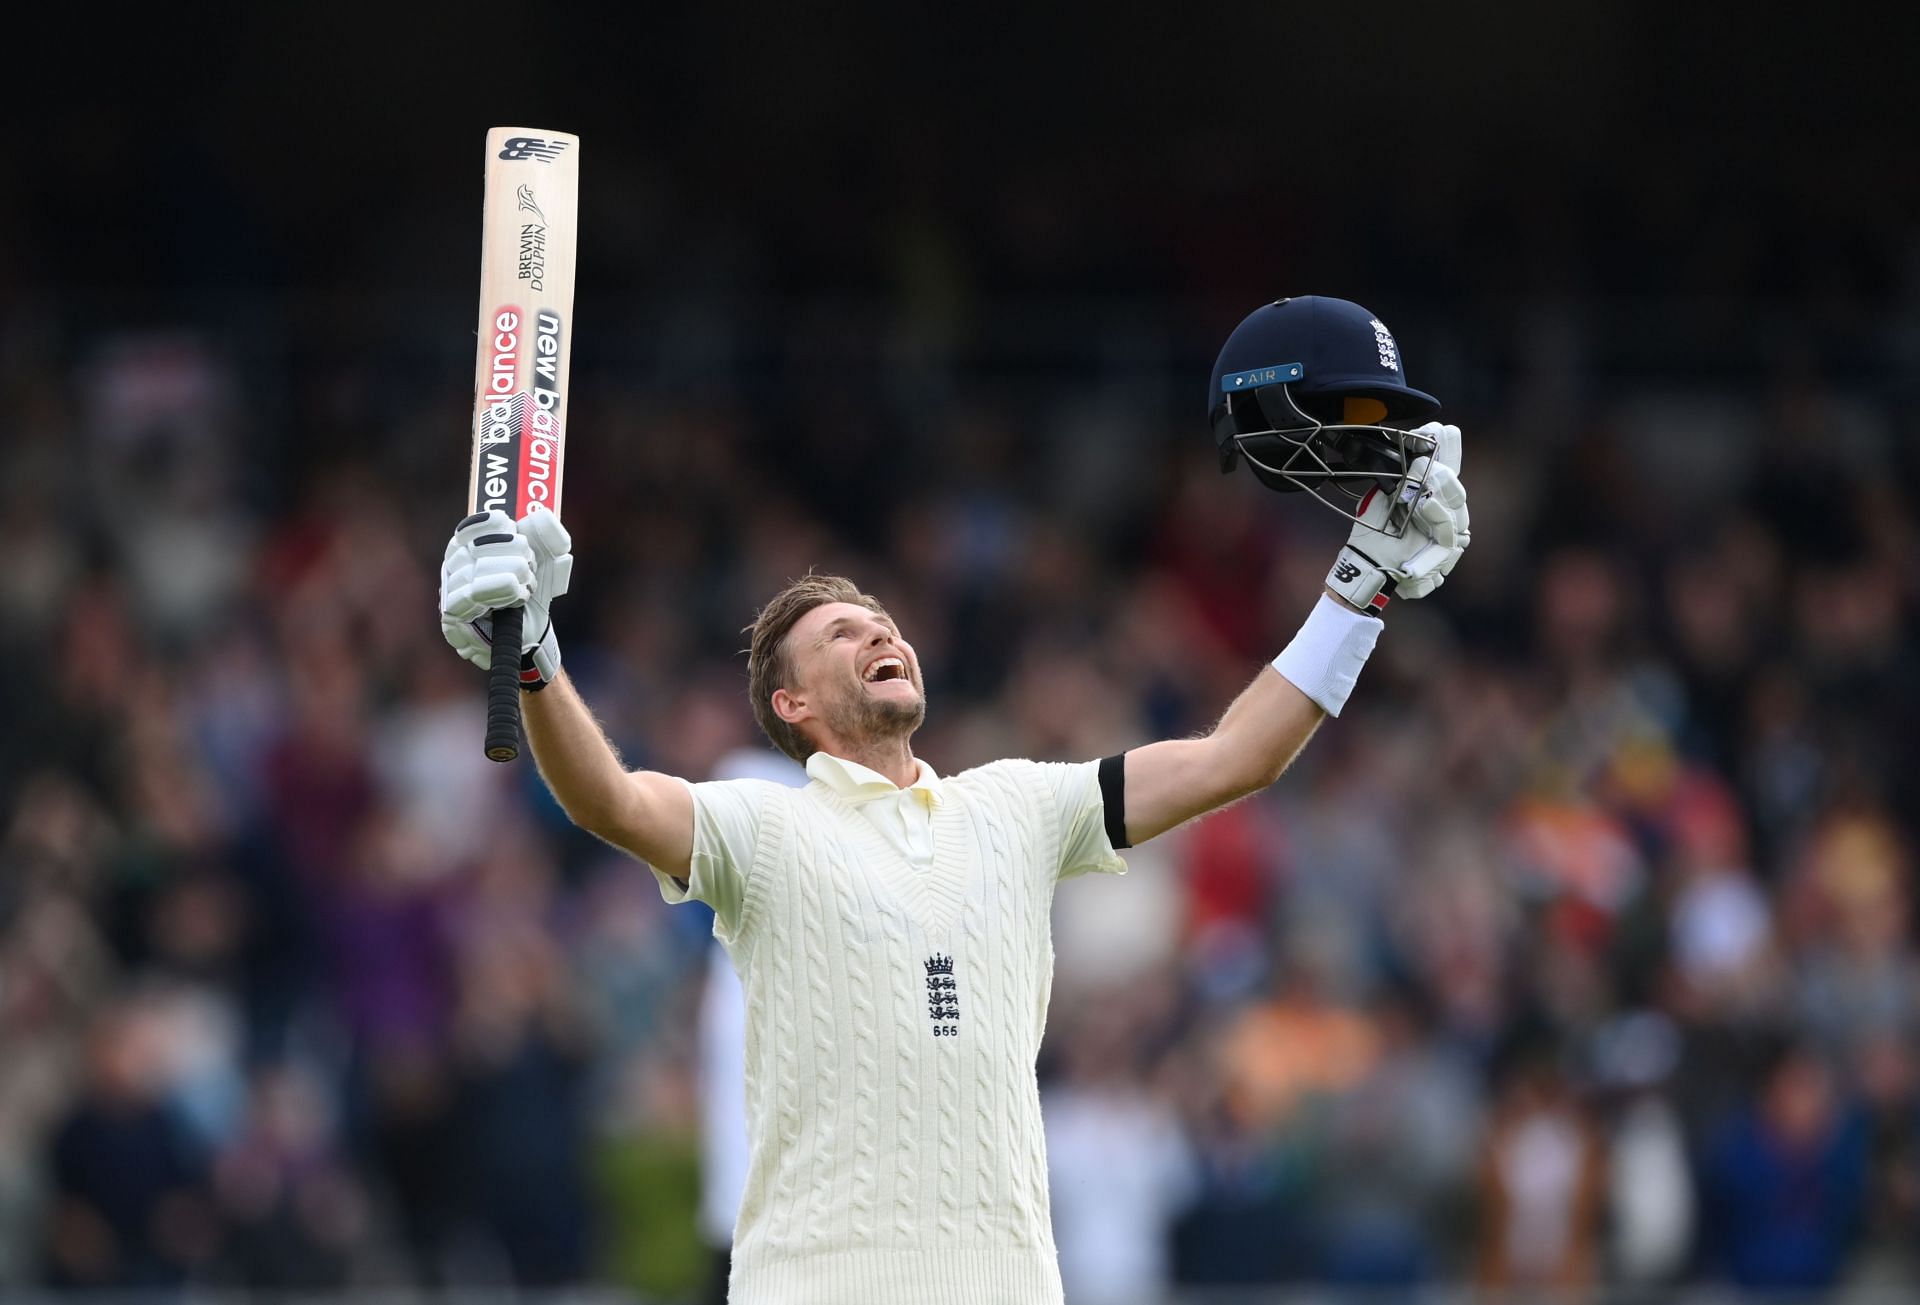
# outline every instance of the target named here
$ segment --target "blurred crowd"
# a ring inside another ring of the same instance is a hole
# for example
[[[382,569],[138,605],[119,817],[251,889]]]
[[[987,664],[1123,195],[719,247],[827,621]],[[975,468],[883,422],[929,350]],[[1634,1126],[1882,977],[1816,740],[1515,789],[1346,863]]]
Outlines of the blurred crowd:
[[[1610,370],[1673,320],[1651,299],[1635,319],[1533,307],[1493,343],[1443,316],[1381,303],[1421,384],[1465,427],[1476,544],[1435,599],[1398,605],[1352,703],[1273,790],[1131,853],[1125,878],[1063,885],[1056,907],[1058,974],[1041,1074],[1063,1274],[1075,1302],[1147,1300],[1164,1287],[1292,1282],[1651,1288],[1709,1280],[1768,1290],[1909,1279],[1920,1208],[1920,965],[1911,902],[1920,728],[1913,430],[1883,378],[1837,370],[1815,341],[1771,354],[1742,381]],[[8,412],[0,749],[0,1283],[95,1287],[614,1283],[682,1299],[701,1285],[698,1011],[712,946],[701,907],[666,908],[646,871],[570,828],[527,765],[483,759],[481,680],[440,643],[434,586],[465,463],[462,363],[271,368],[215,330],[104,330],[48,345],[15,323],[0,368]],[[944,774],[1005,755],[1081,760],[1205,727],[1305,616],[1342,531],[1331,513],[1217,473],[1189,357],[1123,349],[1094,374],[979,375],[943,363],[943,334],[874,321],[872,356],[831,342],[863,328],[834,320],[732,395],[647,384],[613,359],[578,361],[567,508],[579,565],[556,615],[567,665],[629,762],[698,778],[752,746],[740,628],[780,581],[810,567],[848,572],[889,604],[926,667],[932,709],[917,750]],[[275,433],[292,408],[323,441]]]

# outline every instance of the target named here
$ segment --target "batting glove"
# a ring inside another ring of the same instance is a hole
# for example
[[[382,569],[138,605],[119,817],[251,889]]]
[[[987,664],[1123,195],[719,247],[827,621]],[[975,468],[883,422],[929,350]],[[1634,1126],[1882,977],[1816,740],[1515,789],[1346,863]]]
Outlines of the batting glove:
[[[441,570],[440,605],[443,636],[459,655],[486,670],[492,663],[492,611],[522,605],[521,688],[536,691],[551,681],[560,669],[561,657],[550,614],[551,601],[567,593],[573,564],[570,536],[552,511],[534,510],[516,524],[498,509],[464,518],[448,543]]]
[[[1466,491],[1458,475],[1462,453],[1460,428],[1431,421],[1413,431],[1434,442],[1433,454],[1416,459],[1409,468],[1409,501],[1395,502],[1376,488],[1361,505],[1359,519],[1326,579],[1328,588],[1360,610],[1378,613],[1387,605],[1389,584],[1394,596],[1415,600],[1440,588],[1471,541]],[[1404,527],[1398,536],[1386,532],[1390,523]],[[1422,491],[1411,487],[1424,482]]]

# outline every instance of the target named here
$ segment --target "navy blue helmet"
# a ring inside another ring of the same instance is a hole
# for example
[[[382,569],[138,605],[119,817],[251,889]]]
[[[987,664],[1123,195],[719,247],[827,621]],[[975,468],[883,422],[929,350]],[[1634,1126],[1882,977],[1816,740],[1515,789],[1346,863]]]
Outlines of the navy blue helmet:
[[[1407,429],[1428,420],[1440,405],[1435,397],[1408,386],[1395,338],[1376,316],[1350,300],[1306,295],[1266,304],[1246,317],[1229,336],[1212,370],[1207,406],[1224,474],[1244,457],[1260,482],[1280,491],[1306,491],[1354,521],[1375,488],[1409,502],[1408,466],[1431,449],[1431,442]],[[1376,399],[1356,421],[1350,399]]]

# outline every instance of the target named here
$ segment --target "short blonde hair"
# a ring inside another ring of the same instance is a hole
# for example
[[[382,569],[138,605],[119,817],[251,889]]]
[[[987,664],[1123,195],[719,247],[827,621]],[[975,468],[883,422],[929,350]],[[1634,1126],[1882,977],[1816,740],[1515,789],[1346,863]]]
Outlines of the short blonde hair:
[[[862,606],[891,622],[891,618],[882,604],[844,576],[809,574],[791,581],[760,609],[748,630],[751,638],[748,653],[749,696],[756,720],[774,746],[792,759],[804,763],[817,748],[775,712],[770,701],[774,690],[792,687],[793,663],[786,646],[787,636],[802,617],[817,607],[838,601]]]

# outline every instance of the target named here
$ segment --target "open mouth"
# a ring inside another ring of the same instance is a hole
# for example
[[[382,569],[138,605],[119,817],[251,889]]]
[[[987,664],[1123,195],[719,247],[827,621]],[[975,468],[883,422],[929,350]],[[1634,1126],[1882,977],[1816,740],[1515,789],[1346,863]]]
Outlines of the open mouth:
[[[896,680],[906,680],[908,676],[906,665],[902,659],[896,656],[886,656],[876,660],[868,666],[862,678],[866,683],[875,683]]]

